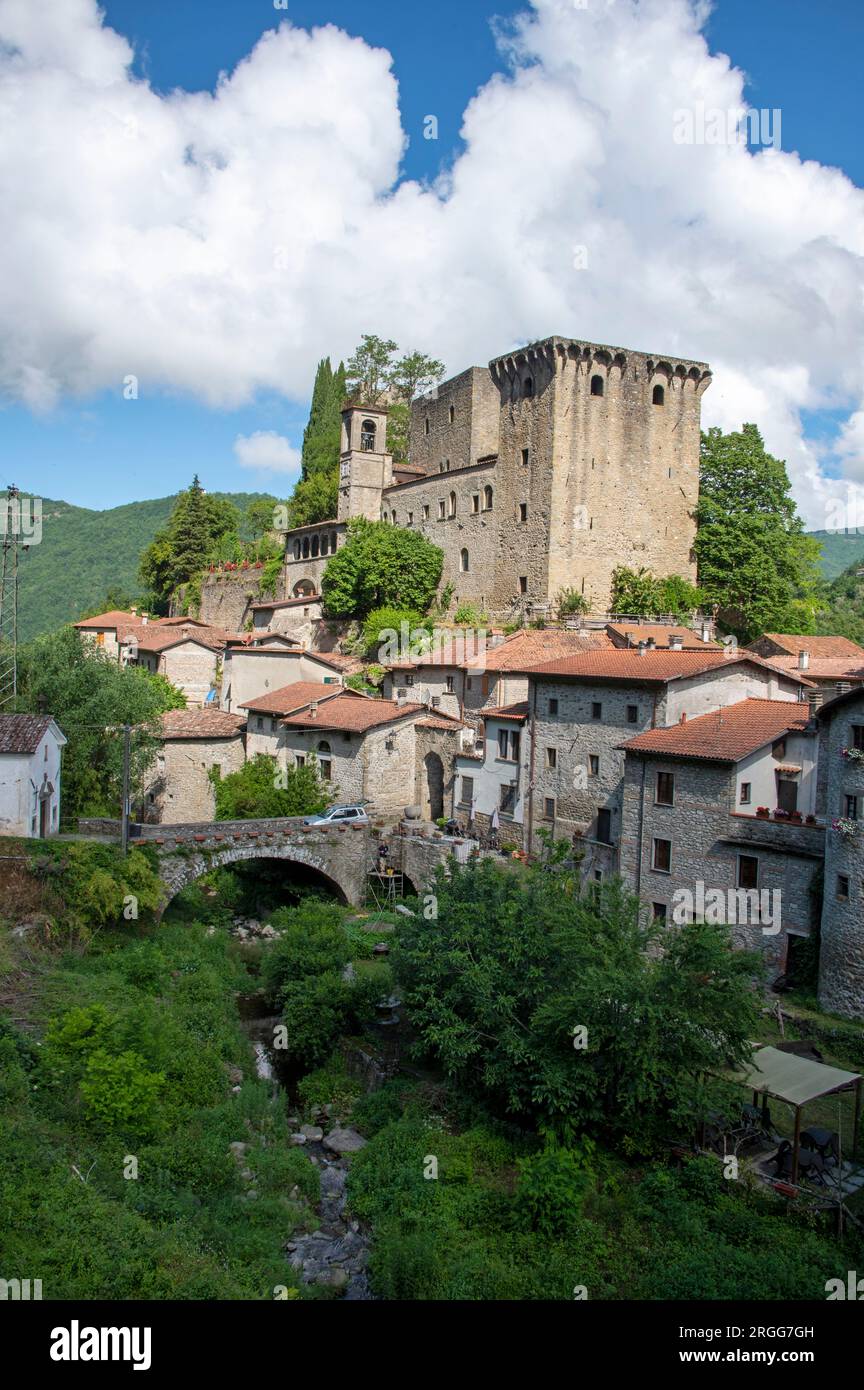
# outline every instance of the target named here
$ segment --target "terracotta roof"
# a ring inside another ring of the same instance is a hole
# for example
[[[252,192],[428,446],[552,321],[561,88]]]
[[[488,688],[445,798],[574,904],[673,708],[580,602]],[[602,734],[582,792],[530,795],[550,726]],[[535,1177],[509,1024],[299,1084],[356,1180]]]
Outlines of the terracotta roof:
[[[607,651],[590,651],[581,655],[546,663],[539,663],[528,669],[528,674],[536,677],[631,681],[658,684],[733,665],[747,663],[767,669],[773,669],[769,663],[749,652],[739,652],[734,656],[728,656],[725,649],[713,648],[699,651],[648,650],[642,653],[632,649],[614,649]],[[806,685],[797,672],[778,672],[796,683]]]
[[[186,642],[192,642],[215,652],[221,651],[226,644],[224,635],[218,629],[206,628],[181,629],[176,627],[162,628],[149,626],[142,629],[137,628],[122,635],[134,637],[139,650],[159,653],[171,647],[181,645]]]
[[[87,629],[126,627],[141,624],[140,616],[121,610],[111,610],[79,621],[73,624],[74,627]]]
[[[262,601],[252,605],[252,611],[263,610],[271,611],[279,609],[305,605],[323,602],[320,594],[314,594],[295,598],[277,601],[267,602]]]
[[[36,716],[28,714],[0,714],[0,754],[31,754],[36,751],[46,731],[53,721],[50,716]]]
[[[173,710],[165,712],[161,717],[162,737],[166,739],[181,739],[228,738],[236,736],[245,726],[246,721],[244,717],[215,709],[205,708],[198,710]]]
[[[484,709],[481,712],[484,720],[491,718],[505,719],[523,722],[527,719],[529,711],[528,701],[514,703],[508,706]]]
[[[508,636],[495,646],[487,645],[484,653],[473,654],[474,648],[473,640],[464,641],[456,634],[435,653],[407,661],[389,664],[389,670],[414,670],[420,668],[453,667],[470,671],[525,671],[529,664],[591,650],[612,648],[612,643],[605,631],[584,629],[578,632],[566,632],[555,630],[521,630]],[[466,661],[465,656],[466,647],[470,653]]]
[[[465,726],[461,721],[447,719],[440,717],[430,717],[416,721],[416,727],[420,727],[446,731],[449,732],[457,732]]]
[[[401,719],[408,715],[425,710],[425,706],[415,703],[398,703],[394,701],[362,698],[354,699],[341,692],[338,697],[327,701],[326,707],[314,717],[307,711],[286,717],[282,722],[288,727],[321,728],[354,732],[364,732],[371,728]]]
[[[793,701],[747,699],[738,703],[667,728],[650,730],[621,745],[629,753],[648,753],[730,763],[735,763],[790,731],[802,732],[808,723],[809,711]]]
[[[804,670],[799,669],[797,656],[785,656],[775,655],[762,659],[772,666],[785,672],[790,671],[801,676],[805,679],[843,679],[864,681],[864,669],[857,657],[812,658]]]
[[[672,637],[682,638],[683,650],[703,650],[717,648],[720,644],[710,641],[704,641],[699,633],[683,626],[656,624],[645,624],[610,623],[605,627],[615,646],[629,646],[638,647],[639,642],[653,640],[657,648],[668,649]]]
[[[768,640],[779,646],[790,655],[796,657],[799,651],[810,651],[811,657],[828,658],[841,658],[845,657],[864,658],[864,648],[846,637],[827,635],[802,635],[775,633],[766,633],[750,646],[755,647],[759,641]]]
[[[283,716],[305,708],[312,701],[323,701],[347,694],[357,697],[357,692],[348,692],[340,685],[328,685],[321,682],[298,681],[254,699],[240,707],[255,713],[266,713]]]

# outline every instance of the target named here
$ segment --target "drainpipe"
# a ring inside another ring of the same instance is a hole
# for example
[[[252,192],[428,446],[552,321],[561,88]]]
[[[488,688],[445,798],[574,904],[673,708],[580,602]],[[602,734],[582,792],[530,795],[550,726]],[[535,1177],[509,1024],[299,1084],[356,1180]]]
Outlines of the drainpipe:
[[[536,681],[530,683],[533,688],[533,695],[530,726],[530,764],[527,806],[528,823],[527,852],[531,854],[533,847],[533,829],[536,735],[536,718],[537,686]]]

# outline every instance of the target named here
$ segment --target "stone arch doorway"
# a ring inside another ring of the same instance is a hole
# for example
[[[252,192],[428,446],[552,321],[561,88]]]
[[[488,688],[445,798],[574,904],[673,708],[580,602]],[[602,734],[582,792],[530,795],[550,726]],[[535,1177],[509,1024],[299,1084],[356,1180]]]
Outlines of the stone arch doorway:
[[[442,760],[438,754],[431,752],[426,755],[424,762],[424,815],[427,820],[436,820],[442,817],[444,813],[444,772]]]
[[[312,597],[315,593],[315,587],[312,581],[304,578],[300,580],[294,585],[293,594],[294,597]]]

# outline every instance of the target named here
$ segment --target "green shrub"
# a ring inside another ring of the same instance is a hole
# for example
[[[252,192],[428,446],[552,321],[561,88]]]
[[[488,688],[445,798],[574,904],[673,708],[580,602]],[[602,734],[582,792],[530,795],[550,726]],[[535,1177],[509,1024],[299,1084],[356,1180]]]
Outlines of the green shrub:
[[[87,1118],[94,1128],[107,1133],[119,1132],[131,1136],[144,1136],[154,1131],[160,1124],[157,1103],[165,1081],[164,1074],[149,1072],[144,1061],[137,1053],[129,1051],[113,1056],[101,1049],[89,1055],[80,1085],[80,1090]]]
[[[517,1160],[519,1178],[517,1202],[527,1226],[546,1235],[565,1234],[579,1223],[585,1198],[595,1182],[595,1176],[587,1160],[586,1152],[558,1147],[553,1144],[546,1147],[542,1152]]]

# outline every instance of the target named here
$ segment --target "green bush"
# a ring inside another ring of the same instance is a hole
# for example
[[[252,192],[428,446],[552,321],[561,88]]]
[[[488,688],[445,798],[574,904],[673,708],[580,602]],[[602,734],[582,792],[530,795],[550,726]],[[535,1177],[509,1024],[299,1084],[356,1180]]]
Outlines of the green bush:
[[[546,1235],[565,1234],[580,1221],[584,1200],[596,1180],[584,1151],[564,1148],[551,1144],[539,1153],[517,1160],[519,1176],[517,1203],[527,1226]]]
[[[159,1125],[158,1101],[166,1079],[163,1074],[148,1071],[144,1059],[130,1050],[114,1056],[102,1050],[97,1050],[88,1057],[80,1089],[88,1121],[96,1128],[107,1133],[117,1132],[134,1137],[148,1135]]]

